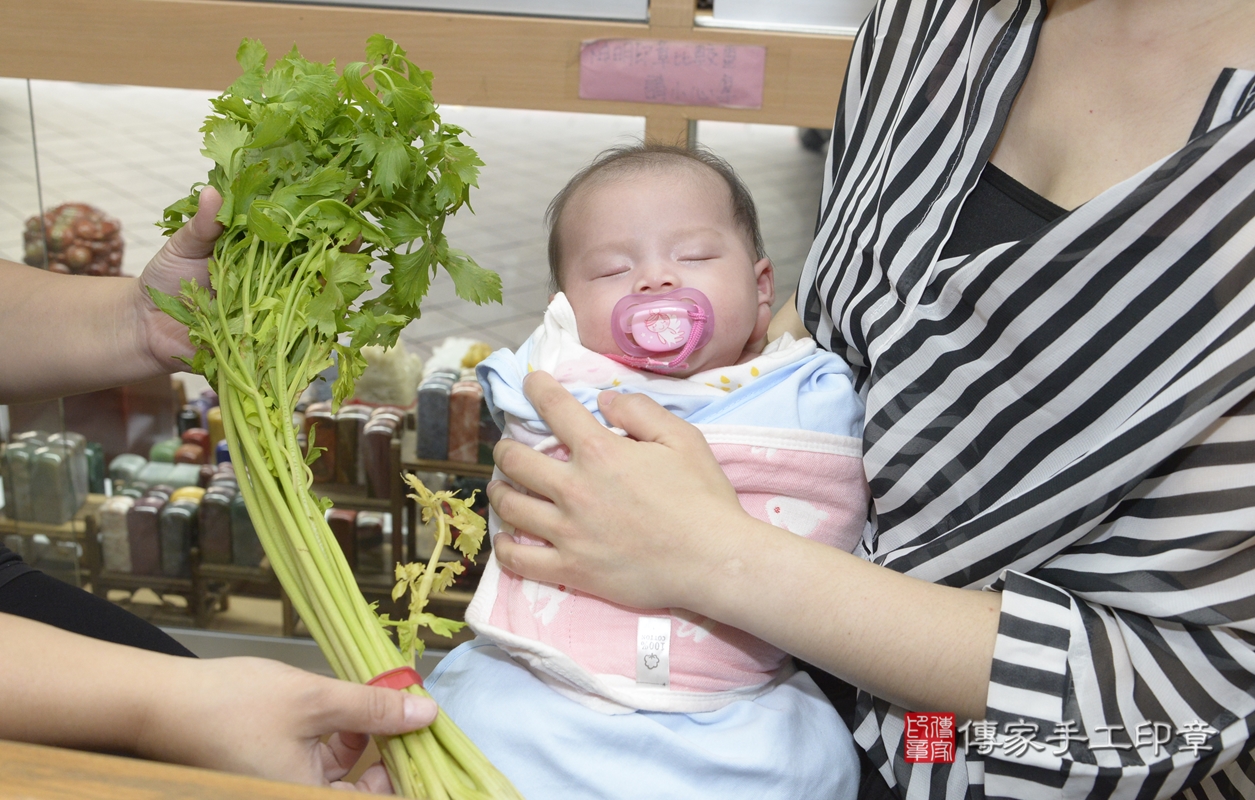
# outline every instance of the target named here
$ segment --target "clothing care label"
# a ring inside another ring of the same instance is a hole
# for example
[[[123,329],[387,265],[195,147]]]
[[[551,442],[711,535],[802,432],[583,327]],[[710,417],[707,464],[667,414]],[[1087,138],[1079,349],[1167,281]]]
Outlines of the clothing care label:
[[[636,679],[638,683],[665,686],[669,685],[669,647],[671,635],[671,617],[641,617],[638,621],[638,628],[636,666]]]
[[[584,99],[734,108],[762,108],[766,47],[750,45],[717,45],[679,41],[643,39],[601,39],[584,41],[581,46],[579,97]]]

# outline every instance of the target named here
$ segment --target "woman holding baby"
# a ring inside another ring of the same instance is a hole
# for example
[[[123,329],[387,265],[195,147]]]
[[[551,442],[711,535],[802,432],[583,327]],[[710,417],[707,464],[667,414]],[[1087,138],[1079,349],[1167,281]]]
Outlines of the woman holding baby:
[[[554,546],[524,546],[499,535],[494,556],[511,573],[636,608],[685,610],[757,637],[858,689],[843,712],[865,761],[861,797],[1250,796],[1255,675],[1252,535],[1255,525],[1255,114],[1255,5],[1239,0],[880,0],[856,39],[834,128],[817,234],[792,306],[773,327],[809,337],[848,363],[861,401],[863,468],[871,498],[867,526],[853,555],[749,517],[699,431],[642,394],[602,393],[599,411],[631,438],[617,437],[544,371],[526,377],[526,398],[571,455],[565,462],[503,440],[496,463],[534,498],[500,480],[488,490],[500,519]],[[108,749],[318,783],[340,778],[365,737],[320,739],[335,730],[399,733],[427,722],[434,708],[406,708],[384,690],[340,686],[249,662],[209,668],[96,642],[3,614],[5,637],[29,645],[12,653],[7,737]],[[21,338],[22,287],[10,282],[12,353],[60,351],[63,371],[103,385],[172,368],[151,345],[98,336],[123,316],[133,331],[158,312],[143,300],[61,299],[101,315],[61,315],[78,323],[60,333],[78,349]],[[906,713],[951,712],[962,729],[952,761],[906,759]],[[149,279],[200,273],[215,230],[209,212],[189,250],[172,245]],[[37,393],[65,392],[46,364],[29,357],[9,364],[4,378]],[[91,662],[97,702],[85,707],[57,688],[84,675],[78,664]],[[260,753],[234,734],[257,719],[276,746]],[[167,735],[211,707],[197,730]],[[179,330],[164,331],[165,345],[187,346]],[[146,720],[112,713],[152,707]],[[13,272],[8,281],[44,280]]]
[[[525,547],[499,536],[495,558],[519,576],[573,587],[636,608],[685,608],[761,638],[857,688],[848,720],[865,759],[864,797],[887,791],[911,797],[1240,796],[1251,784],[1250,725],[1255,722],[1251,534],[1255,529],[1255,265],[1255,6],[1223,1],[1032,0],[920,2],[882,0],[856,39],[834,130],[817,235],[797,291],[796,318],[776,320],[847,360],[864,401],[863,458],[872,499],[867,530],[853,555],[790,534],[746,515],[700,433],[643,396],[604,393],[600,411],[632,438],[614,436],[544,372],[527,378],[526,395],[572,454],[564,463],[507,440],[495,453],[502,471],[542,499],[495,482],[488,492],[501,519],[550,542],[553,548]],[[903,753],[907,712],[949,712],[997,731],[991,745],[957,749],[952,763],[907,761]]]

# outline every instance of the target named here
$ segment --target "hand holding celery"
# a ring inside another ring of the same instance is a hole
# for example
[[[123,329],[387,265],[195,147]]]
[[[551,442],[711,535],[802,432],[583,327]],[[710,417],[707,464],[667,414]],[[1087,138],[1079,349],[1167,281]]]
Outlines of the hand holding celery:
[[[349,397],[364,366],[360,347],[395,344],[401,329],[419,315],[419,305],[438,266],[451,275],[458,296],[476,303],[500,300],[500,279],[448,245],[442,229],[446,218],[467,202],[482,162],[459,138],[461,128],[441,123],[431,96],[431,75],[416,68],[394,42],[376,34],[367,42],[367,62],[350,64],[338,76],[333,65],[308,62],[294,50],[266,71],[267,52],[258,41],[245,40],[237,55],[245,74],[212,104],[215,111],[205,122],[205,154],[216,162],[207,180],[224,198],[217,220],[225,226],[209,265],[212,291],[185,281],[178,297],[151,292],[158,307],[187,327],[196,352],[188,364],[218,389],[226,436],[248,508],[276,574],[338,676],[359,682],[412,662],[420,623],[448,631],[458,625],[424,612],[427,591],[448,587],[461,564],[398,566],[399,595],[414,585],[409,621],[380,620],[366,603],[323,517],[328,505],[311,493],[309,464],[318,454],[299,450],[292,418],[296,402],[310,381],[336,358],[340,372],[332,390],[336,405]],[[410,798],[511,798],[519,795],[443,713],[430,728],[379,743],[396,789]],[[424,506],[424,520],[435,519],[444,544],[452,539],[442,504],[452,507],[459,546],[469,557],[482,539],[456,498],[428,493],[442,505]],[[167,208],[161,225],[169,235],[195,214],[200,194],[196,192]],[[371,286],[371,264],[378,258],[392,267],[379,280],[388,288],[375,298],[357,302]],[[384,625],[398,626],[404,654],[389,639]]]

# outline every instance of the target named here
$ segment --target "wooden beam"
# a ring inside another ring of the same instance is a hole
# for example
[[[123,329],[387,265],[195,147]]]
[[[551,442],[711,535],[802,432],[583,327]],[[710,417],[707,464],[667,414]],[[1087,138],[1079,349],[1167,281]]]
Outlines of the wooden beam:
[[[233,57],[241,38],[260,38],[275,56],[296,45],[307,58],[342,63],[361,59],[366,37],[381,32],[398,41],[423,68],[434,72],[436,99],[446,104],[584,112],[753,122],[830,127],[853,40],[843,37],[693,27],[691,7],[683,0],[655,0],[652,24],[221,0],[0,0],[0,76],[222,90],[239,74]],[[763,108],[727,109],[581,100],[578,96],[580,43],[593,38],[679,38],[711,44],[758,44],[768,47]]]
[[[694,28],[695,3],[691,0],[649,0],[649,19],[650,35],[659,38],[669,38],[683,36]]]
[[[696,120],[687,118],[681,114],[660,112],[656,112],[645,115],[645,137],[647,141],[684,147],[689,147],[695,138],[695,128]]]

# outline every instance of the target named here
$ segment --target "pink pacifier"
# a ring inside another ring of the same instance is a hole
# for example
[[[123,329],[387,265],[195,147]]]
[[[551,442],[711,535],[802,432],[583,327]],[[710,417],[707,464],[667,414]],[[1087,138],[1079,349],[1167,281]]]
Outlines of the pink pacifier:
[[[714,329],[713,309],[707,297],[696,289],[683,288],[662,294],[634,294],[623,297],[612,311],[612,332],[615,342],[626,355],[607,355],[613,360],[634,368],[662,372],[686,369],[688,356],[710,340]],[[655,355],[676,352],[673,358],[662,360]]]

